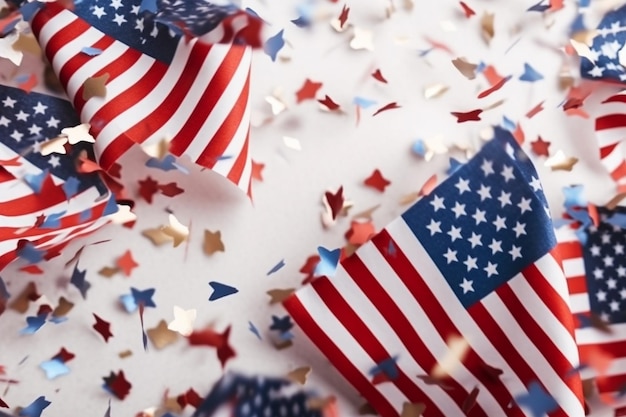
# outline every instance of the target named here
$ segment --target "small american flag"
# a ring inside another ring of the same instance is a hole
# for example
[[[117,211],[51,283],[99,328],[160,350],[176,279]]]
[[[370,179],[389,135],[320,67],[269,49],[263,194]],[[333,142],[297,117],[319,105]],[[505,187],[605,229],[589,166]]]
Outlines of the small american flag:
[[[251,50],[249,46],[236,44],[258,38],[260,27],[256,16],[224,6],[214,6],[209,2],[185,2],[161,0],[156,2],[154,11],[150,11],[149,1],[133,0],[85,0],[76,3],[73,10],[66,9],[57,2],[44,3],[31,20],[32,28],[82,121],[91,125],[91,133],[96,139],[95,151],[99,163],[106,171],[134,144],[153,144],[165,139],[170,140],[170,152],[178,156],[186,155],[198,164],[226,177],[245,191],[249,192],[251,169],[248,146],[250,112],[248,102]],[[86,95],[86,82],[94,79],[106,83],[105,97]],[[214,42],[236,42],[210,44],[198,38],[197,34]]]
[[[626,209],[622,208],[611,210],[599,207],[598,211],[600,215],[599,226],[589,226],[586,230],[587,239],[584,244],[580,242],[572,228],[564,227],[557,230],[558,248],[563,260],[563,267],[571,296],[571,304],[572,312],[576,318],[576,328],[575,335],[579,348],[581,364],[587,367],[582,372],[583,378],[594,378],[598,393],[608,398],[626,389],[626,232],[622,227]]]
[[[344,376],[383,417],[399,416],[405,406],[425,405],[424,416],[519,416],[532,414],[516,401],[540,387],[554,402],[548,416],[583,416],[582,388],[578,374],[571,371],[579,364],[565,278],[551,250],[556,242],[541,185],[534,168],[509,132],[496,128],[496,138],[430,193],[341,263],[333,277],[320,277],[285,300],[286,308],[301,328]]]
[[[19,256],[22,249],[35,250],[43,258],[52,256],[72,239],[95,230],[109,221],[105,216],[118,210],[115,202],[98,174],[83,174],[76,171],[76,161],[82,153],[92,154],[91,143],[79,142],[72,146],[68,154],[53,153],[44,156],[40,151],[43,143],[61,134],[61,129],[80,124],[70,102],[39,93],[26,93],[22,90],[0,85],[0,270]],[[35,254],[34,258],[27,256],[32,261],[40,256]]]
[[[626,82],[626,69],[623,65],[626,59],[626,51],[621,50],[626,42],[626,6],[623,6],[618,9],[608,12],[601,21],[597,29],[597,34],[593,39],[592,45],[589,49],[589,57],[581,57],[581,75],[586,78],[621,83]]]

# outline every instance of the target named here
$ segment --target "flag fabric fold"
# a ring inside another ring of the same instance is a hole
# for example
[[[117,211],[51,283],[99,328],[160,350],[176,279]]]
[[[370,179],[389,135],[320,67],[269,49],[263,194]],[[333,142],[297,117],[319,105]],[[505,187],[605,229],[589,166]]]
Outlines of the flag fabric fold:
[[[626,216],[626,208],[621,207],[611,210],[599,206],[600,221],[597,226],[590,225],[585,230],[586,239],[583,244],[572,228],[563,226],[557,230],[558,250],[560,254],[571,298],[571,306],[576,326],[575,334],[579,350],[582,369],[581,374],[584,379],[592,379],[596,389],[605,403],[612,404],[617,402],[622,395],[621,405],[626,404],[623,395],[626,390],[626,316],[624,307],[626,303],[626,231],[623,227]]]
[[[134,144],[149,145],[165,140],[169,141],[169,151],[176,156],[186,155],[193,161],[222,175],[249,193],[251,165],[248,149],[250,110],[248,105],[251,47],[242,42],[259,43],[260,24],[257,17],[245,12],[203,1],[186,2],[118,0],[107,3],[88,0],[76,3],[71,11],[57,2],[42,3],[29,22],[34,33],[83,123],[90,123],[92,135],[96,138],[95,151],[98,162],[106,171]]]
[[[61,145],[54,153],[42,152],[42,148],[47,141],[58,136],[63,128],[80,124],[69,102],[43,94],[25,92],[19,89],[0,85],[0,155],[0,270],[18,257],[25,259],[30,265],[55,256],[59,250],[73,239],[96,230],[108,222],[107,216],[117,211],[115,200],[97,173],[79,173],[76,168],[79,159],[92,154],[92,144],[88,142]]]
[[[340,372],[383,417],[400,416],[407,407],[424,406],[423,416],[522,416],[535,414],[537,403],[544,404],[542,411],[550,416],[579,417],[584,415],[581,381],[577,372],[578,358],[566,282],[559,264],[552,251],[556,241],[546,201],[536,171],[509,132],[496,127],[496,138],[442,183],[350,256],[340,263],[334,276],[317,278],[288,298],[283,304],[299,326]],[[541,403],[537,393],[550,400]]]
[[[598,142],[599,150],[599,154],[601,162],[616,183],[619,191],[626,191],[626,149],[623,142],[626,140],[626,89],[616,94],[610,96],[600,104],[600,109],[595,121],[596,138]]]

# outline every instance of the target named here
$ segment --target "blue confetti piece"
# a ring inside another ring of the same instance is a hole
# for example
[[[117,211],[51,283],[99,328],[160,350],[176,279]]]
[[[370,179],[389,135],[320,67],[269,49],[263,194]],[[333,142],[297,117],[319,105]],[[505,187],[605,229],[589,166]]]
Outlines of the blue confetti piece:
[[[209,301],[214,301],[227,296],[232,295],[238,292],[237,288],[220,283],[221,282],[211,281],[209,284],[213,290],[213,291],[209,298]]]
[[[588,235],[584,228],[580,228],[575,231],[575,234],[580,242],[582,246],[586,245],[588,239]]]
[[[583,228],[591,224],[592,220],[587,210],[584,209],[580,209],[576,210],[572,208],[567,208],[566,211],[567,214],[572,217],[572,219],[581,223]]]
[[[125,310],[129,313],[134,313],[138,308],[137,302],[136,304],[135,299],[131,294],[126,294],[119,297],[120,302]]]
[[[425,156],[427,152],[427,148],[425,142],[421,139],[417,139],[413,144],[411,148],[412,152],[418,156],[423,157]]]
[[[56,317],[58,316],[51,316],[48,321],[53,323],[55,324],[59,324],[65,322],[69,320],[68,317],[64,316]]]
[[[156,0],[142,0],[140,6],[139,13],[144,12],[142,11],[147,11],[151,13],[156,14],[158,10],[157,8],[157,4]]]
[[[285,332],[283,332],[279,334],[279,337],[281,341],[290,341],[294,339],[294,334],[289,331]]]
[[[429,48],[431,49],[422,50],[418,50],[418,53],[420,57],[424,57],[434,50],[434,48]]]
[[[36,194],[40,193],[43,186],[43,183],[49,173],[48,169],[47,169],[38,174],[28,174],[24,175],[23,179],[27,184]]]
[[[17,24],[20,20],[19,18],[16,18],[9,24],[5,27],[1,33],[2,37],[6,36],[8,34],[13,31]]]
[[[31,264],[35,264],[43,260],[43,257],[45,252],[36,248],[31,242],[26,242],[16,253],[19,258],[26,260]]]
[[[51,380],[63,375],[69,374],[70,370],[61,360],[57,359],[50,359],[52,360],[44,361],[38,366],[45,372],[47,379]]]
[[[396,252],[396,248],[393,242],[394,241],[389,241],[387,248],[387,253],[391,256],[395,256]]]
[[[79,290],[83,298],[86,299],[87,292],[92,285],[85,279],[87,270],[82,270],[82,271],[78,269],[78,264],[76,264],[71,277],[70,282],[72,284]]]
[[[61,220],[62,218],[66,213],[65,211],[57,213],[53,213],[47,216],[46,217],[43,222],[39,227],[43,229],[56,229],[60,228],[61,224]]]
[[[51,402],[46,400],[44,396],[40,396],[32,403],[26,407],[21,410],[18,415],[21,417],[40,417],[43,410],[49,406]]]
[[[100,55],[103,51],[103,50],[93,47],[83,47],[81,50],[81,52],[87,55],[92,57]]]
[[[275,62],[278,52],[284,47],[285,43],[283,38],[284,28],[275,35],[267,40],[264,46],[264,52]]]
[[[75,177],[69,176],[65,181],[62,186],[67,199],[69,200],[69,199],[77,194],[80,183]]]
[[[44,3],[38,1],[34,1],[32,2],[26,2],[20,7],[20,11],[22,15],[24,20],[30,22],[30,21],[35,13],[37,11],[42,7]]]
[[[320,257],[320,261],[316,266],[314,271],[316,276],[323,276],[332,277],[335,273],[340,258],[341,250],[339,248],[331,251],[319,245],[318,249],[318,253]]]
[[[291,321],[291,316],[287,315],[280,317],[272,315],[272,323],[269,328],[272,330],[278,331],[281,333],[286,333],[293,327],[293,323]]]
[[[551,396],[536,382],[532,382],[528,388],[528,393],[515,397],[515,400],[519,406],[529,410],[534,417],[543,417],[547,415],[552,411],[556,410],[559,406],[555,399]]]
[[[541,0],[536,4],[530,7],[530,8],[526,10],[529,11],[543,12],[547,10],[551,7],[550,2],[547,3],[549,4],[543,4],[545,0]]]
[[[250,321],[248,322],[249,326],[249,330],[260,340],[262,340],[262,337],[257,327]]]
[[[396,364],[397,360],[397,356],[395,356],[390,358],[386,359],[375,366],[371,369],[370,369],[369,373],[372,377],[376,377],[378,375],[382,373],[386,375],[388,379],[394,380],[399,377],[399,372],[398,368]]]
[[[501,127],[510,132],[514,132],[516,129],[516,123],[512,120],[508,118],[505,116],[503,116],[503,121],[502,119]]]
[[[103,417],[111,417],[111,399],[109,399],[108,406]]]
[[[275,273],[281,269],[285,266],[285,262],[284,259],[282,259],[275,265],[270,269],[266,275],[267,276],[271,275],[271,274]]]
[[[309,20],[304,16],[299,16],[299,17],[290,21],[292,23],[298,27],[301,28],[308,27],[310,24],[310,20]]]
[[[255,18],[262,20],[256,11],[255,11],[249,7],[246,7],[244,10],[246,13]]]
[[[524,72],[519,78],[520,81],[524,81],[533,82],[540,80],[544,78],[543,75],[538,72],[532,67],[527,63],[524,63]]]
[[[378,103],[374,100],[367,99],[363,97],[356,96],[353,100],[353,103],[361,108],[366,109]]]
[[[476,68],[475,69],[475,74],[477,75],[481,73],[485,70],[487,66],[486,63],[485,63],[481,61],[481,62],[478,63]]]
[[[584,15],[580,12],[575,18],[570,27],[570,35],[583,31],[587,30],[586,26],[584,22]]]
[[[449,165],[450,165],[447,171],[445,172],[449,175],[451,175],[462,166],[463,166],[463,163],[456,159],[450,156],[449,161]]]
[[[131,293],[133,298],[135,302],[138,306],[142,305],[145,307],[156,307],[156,305],[153,301],[152,298],[155,292],[155,288],[150,288],[146,290],[139,290],[131,286]]]
[[[10,294],[7,289],[6,285],[1,276],[0,278],[0,299],[8,300],[10,298]]]
[[[175,163],[177,159],[173,155],[169,154],[160,159],[156,158],[149,158],[145,165],[146,167],[160,169],[158,170],[167,171],[174,170],[178,169]]]
[[[31,316],[26,318],[27,323],[27,327],[21,330],[20,334],[28,335],[33,334],[39,330],[46,322],[47,314],[43,314],[36,316]]]
[[[564,206],[568,209],[574,207],[586,207],[588,203],[584,195],[584,185],[573,185],[571,186],[567,186],[562,189],[563,193],[565,197]]]

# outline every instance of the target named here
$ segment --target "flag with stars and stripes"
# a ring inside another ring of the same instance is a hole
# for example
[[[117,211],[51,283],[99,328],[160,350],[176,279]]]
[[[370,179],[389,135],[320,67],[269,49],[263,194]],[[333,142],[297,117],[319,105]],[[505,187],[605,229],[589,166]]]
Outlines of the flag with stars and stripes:
[[[626,209],[621,207],[611,210],[599,207],[600,220],[597,226],[590,225],[585,231],[586,241],[582,243],[571,228],[563,227],[557,230],[558,248],[562,258],[563,267],[571,296],[571,306],[576,325],[575,335],[579,349],[583,378],[593,378],[598,393],[609,403],[613,403],[626,392],[626,229]],[[620,402],[626,405],[626,398],[622,397]]]
[[[71,11],[57,2],[41,3],[31,19],[31,27],[83,122],[91,124],[91,134],[96,138],[95,151],[99,163],[106,171],[134,144],[150,145],[168,139],[170,152],[178,156],[185,155],[198,164],[222,175],[249,193],[251,167],[248,146],[250,112],[248,102],[251,50],[249,44],[258,45],[261,26],[257,16],[231,7],[200,0],[84,0],[76,3]]]
[[[573,325],[565,277],[552,251],[556,240],[542,187],[533,166],[509,132],[496,127],[496,138],[432,191],[338,265],[334,276],[317,278],[288,298],[283,304],[295,321],[340,372],[383,417],[398,417],[409,407],[424,407],[422,416],[525,416],[538,415],[584,417],[581,380],[574,370],[578,365],[578,354],[573,335]]]
[[[601,103],[599,109],[595,122],[595,128],[601,162],[616,183],[619,191],[626,190],[626,157],[623,141],[626,140],[626,90],[610,96]]]
[[[626,82],[626,51],[622,48],[626,42],[626,4],[618,9],[608,12],[601,21],[596,30],[596,34],[589,49],[588,56],[581,57],[581,76],[590,79],[621,83]]]
[[[315,401],[322,402],[310,393],[297,389],[291,381],[279,378],[256,376],[251,377],[233,373],[228,373],[218,381],[211,391],[198,407],[192,417],[214,417],[219,416],[254,417],[322,417],[321,405],[315,408]]]
[[[52,153],[42,152],[42,146],[51,139],[58,137],[62,129],[80,124],[69,102],[43,94],[25,92],[19,89],[0,85],[0,270],[18,257],[22,258],[29,264],[55,256],[61,248],[72,239],[95,230],[108,222],[106,216],[116,211],[117,207],[112,195],[96,173],[79,173],[76,168],[78,158],[92,153],[92,144],[83,141],[61,147]]]

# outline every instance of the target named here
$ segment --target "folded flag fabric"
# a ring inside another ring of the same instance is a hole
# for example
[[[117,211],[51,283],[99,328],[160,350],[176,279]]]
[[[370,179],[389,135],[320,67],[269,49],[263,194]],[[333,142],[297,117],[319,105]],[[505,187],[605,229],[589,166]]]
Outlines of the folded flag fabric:
[[[76,172],[78,158],[92,154],[92,143],[81,141],[73,144],[65,143],[51,153],[41,151],[47,141],[60,135],[62,129],[80,124],[69,102],[43,94],[33,93],[28,94],[19,89],[0,85],[0,178],[0,270],[18,257],[25,259],[29,265],[53,256],[72,239],[96,230],[108,222],[107,215],[118,211],[112,195],[96,173],[89,174]]]
[[[323,417],[320,407],[314,408],[312,402],[319,399],[311,394],[295,388],[293,383],[286,379],[257,376],[253,377],[232,373],[226,373],[216,384],[194,413],[192,417],[215,417],[225,415],[239,417],[257,416],[262,417]]]
[[[351,382],[380,415],[386,417],[405,415],[404,408],[423,407],[423,416],[505,416],[540,415],[578,417],[584,416],[581,381],[576,371],[578,360],[565,277],[552,252],[556,240],[542,188],[533,166],[509,132],[496,127],[495,139],[488,143],[468,162],[339,265],[334,276],[318,278],[289,297],[284,304],[295,321],[347,380]]]
[[[581,57],[581,75],[586,78],[596,80],[621,83],[626,82],[626,69],[623,64],[626,64],[626,52],[622,49],[626,42],[626,5],[614,10],[608,12],[601,21],[596,30],[597,34],[593,39],[592,44],[589,48],[589,57]]]
[[[256,16],[228,7],[219,7],[205,1],[185,1],[115,0],[106,4],[91,0],[77,1],[72,10],[65,8],[58,2],[40,3],[30,22],[34,33],[83,122],[91,125],[91,134],[96,138],[95,151],[99,164],[107,171],[133,144],[153,144],[167,139],[170,144],[169,151],[178,156],[185,155],[198,164],[224,176],[245,191],[249,192],[251,169],[248,146],[250,112],[248,102],[251,49],[244,42],[258,43],[260,24]],[[210,44],[204,40],[231,42]],[[21,8],[32,7],[29,2]]]
[[[596,118],[595,123],[596,137],[598,142],[600,158],[602,163],[616,183],[620,191],[626,190],[626,167],[625,150],[623,142],[626,138],[626,90],[621,92],[610,96],[600,104],[599,113]]]
[[[585,229],[586,241],[582,244],[571,227],[562,227],[557,230],[558,250],[562,257],[563,266],[571,298],[571,306],[576,325],[575,335],[579,349],[583,379],[594,379],[597,391],[607,403],[614,403],[626,390],[626,232],[625,228],[626,209],[619,207],[613,210],[599,207],[600,220],[597,226],[590,226]]]

